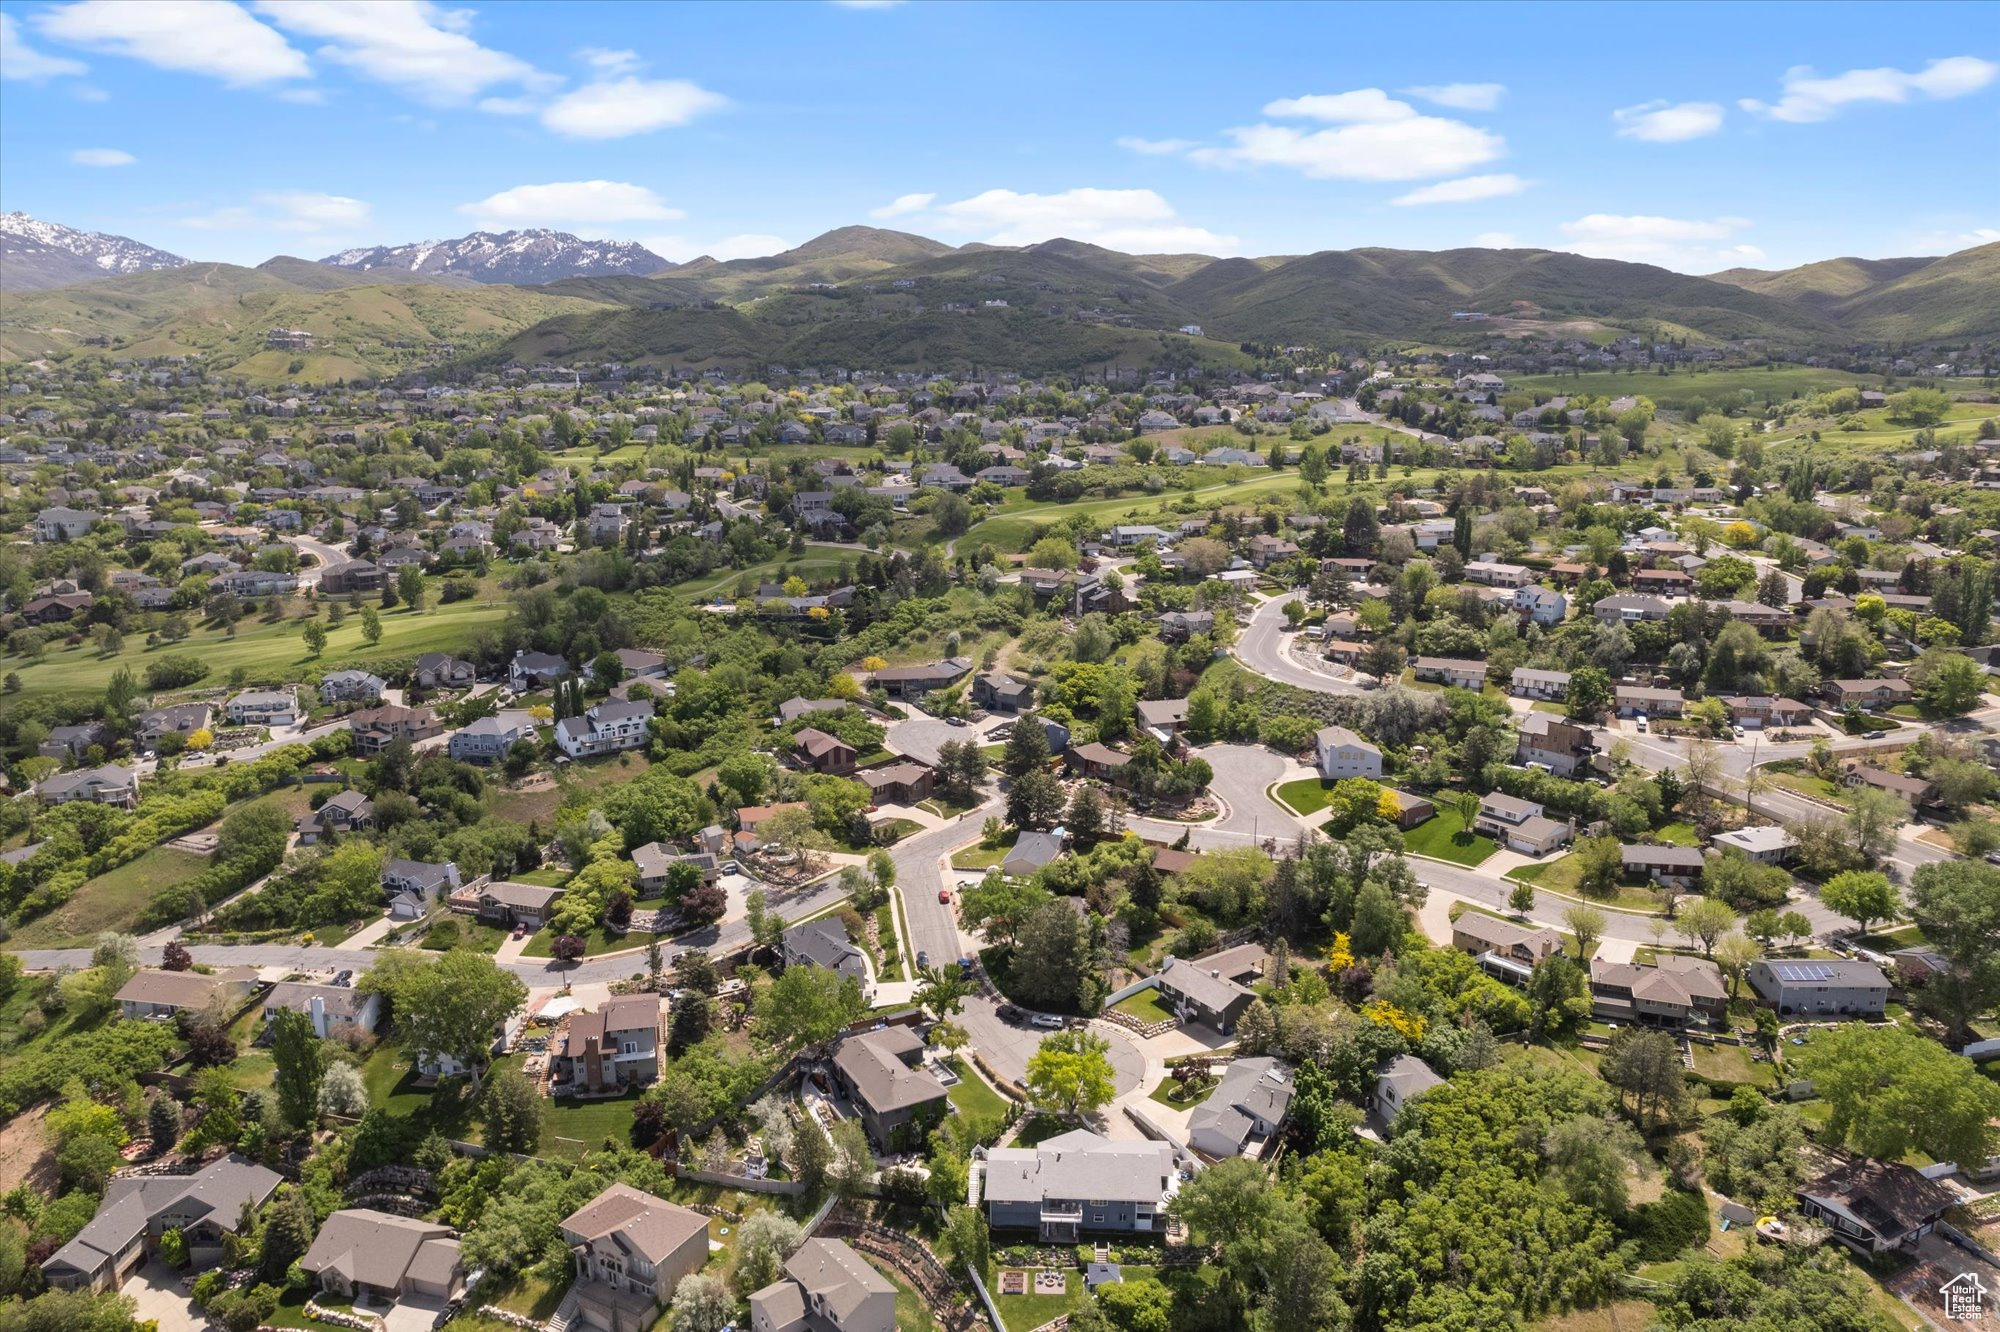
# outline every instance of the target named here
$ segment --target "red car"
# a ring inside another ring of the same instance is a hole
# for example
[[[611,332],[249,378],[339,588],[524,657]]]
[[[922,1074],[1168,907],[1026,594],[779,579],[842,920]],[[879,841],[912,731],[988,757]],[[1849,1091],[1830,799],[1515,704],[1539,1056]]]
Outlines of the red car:
[[[940,903],[949,904],[951,900],[950,890],[941,888],[938,895],[938,900]]]

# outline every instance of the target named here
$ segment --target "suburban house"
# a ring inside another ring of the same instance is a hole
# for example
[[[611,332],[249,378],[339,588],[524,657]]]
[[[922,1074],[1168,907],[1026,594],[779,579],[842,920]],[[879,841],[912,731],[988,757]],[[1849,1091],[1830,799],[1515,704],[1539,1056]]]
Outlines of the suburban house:
[[[115,1291],[152,1254],[167,1229],[178,1229],[189,1245],[190,1265],[198,1270],[220,1263],[224,1236],[235,1234],[247,1204],[252,1210],[263,1207],[283,1180],[279,1173],[232,1152],[193,1174],[130,1175],[110,1180],[93,1217],[76,1235],[42,1262],[39,1269],[50,1288],[97,1292]]]
[[[1765,960],[1754,962],[1746,976],[1760,1000],[1783,1016],[1820,1014],[1880,1016],[1885,1010],[1891,983],[1877,967],[1865,962],[1841,960]]]
[[[1185,642],[1194,635],[1213,632],[1215,615],[1210,611],[1175,611],[1160,615],[1158,623],[1158,632],[1162,640],[1168,642]]]
[[[450,1227],[370,1209],[342,1209],[329,1216],[299,1264],[302,1270],[316,1278],[320,1290],[341,1295],[390,1302],[412,1295],[447,1301],[458,1293],[464,1278],[459,1242]]]
[[[849,939],[844,927],[836,917],[829,916],[788,927],[781,936],[780,951],[785,966],[810,965],[823,967],[854,979],[861,984],[865,994],[870,987],[871,977],[864,952]]]
[[[1665,596],[1683,596],[1692,593],[1694,586],[1693,577],[1681,569],[1642,569],[1633,574],[1632,586],[1636,592]]]
[[[56,726],[50,729],[48,737],[37,745],[37,755],[65,762],[81,760],[91,747],[107,743],[110,738],[108,730],[97,722],[75,725]]]
[[[872,687],[883,689],[890,696],[902,699],[917,698],[934,691],[949,688],[970,673],[973,664],[969,658],[959,657],[924,664],[900,667],[888,667],[874,673],[870,682]]]
[[[792,737],[792,753],[803,767],[824,775],[848,776],[854,772],[859,751],[834,735],[811,727],[802,729]]]
[[[639,748],[646,743],[655,709],[651,700],[630,701],[607,699],[588,708],[582,716],[564,718],[556,724],[554,736],[558,749],[571,758],[581,758]]]
[[[563,888],[504,881],[489,883],[479,888],[476,897],[476,914],[481,920],[508,926],[524,926],[531,930],[539,930],[545,923],[554,906],[565,893]]]
[[[300,817],[295,826],[301,845],[314,845],[323,838],[368,828],[373,823],[374,809],[371,801],[362,791],[350,789],[340,792],[324,802],[320,807]]]
[[[1380,780],[1383,773],[1383,754],[1379,748],[1350,729],[1339,726],[1327,726],[1318,731],[1315,738],[1316,767],[1321,777],[1328,780],[1356,777]]]
[[[1794,1189],[1802,1214],[1829,1227],[1837,1239],[1866,1254],[1914,1250],[1923,1237],[1933,1232],[1945,1211],[1958,1203],[1958,1195],[1908,1165],[1855,1157]]]
[[[1599,599],[1592,605],[1592,613],[1598,624],[1609,625],[1665,620],[1672,608],[1671,604],[1657,597],[1638,593],[1616,593]]]
[[[1418,656],[1410,661],[1415,680],[1440,683],[1477,692],[1484,687],[1486,670],[1484,661]]]
[[[1793,839],[1784,828],[1776,826],[1752,826],[1716,833],[1711,840],[1714,846],[1731,848],[1740,852],[1753,861],[1765,864],[1782,864],[1788,857],[1794,846]]]
[[[1018,877],[1027,877],[1058,858],[1065,849],[1063,840],[1054,833],[1029,831],[1020,833],[1000,865],[1003,874]]]
[[[1563,939],[1557,931],[1546,927],[1529,927],[1467,908],[1452,923],[1452,946],[1477,958],[1486,969],[1512,981],[1525,982],[1538,962],[1563,950]]]
[[[1547,701],[1561,701],[1565,698],[1570,681],[1570,672],[1519,667],[1512,672],[1509,691],[1518,697]]]
[[[1847,786],[1868,786],[1889,792],[1913,807],[1928,802],[1932,794],[1931,783],[1923,779],[1865,764],[1851,763],[1844,768],[1843,779]]]
[[[1167,957],[1155,981],[1160,996],[1183,1022],[1198,1022],[1224,1035],[1232,1033],[1242,1013],[1256,996],[1250,986],[1263,978],[1270,959],[1264,949],[1254,943],[1216,952],[1199,959]]]
[[[1275,1058],[1261,1057],[1233,1060],[1210,1096],[1189,1115],[1189,1145],[1213,1161],[1241,1155],[1260,1155],[1277,1134],[1288,1111],[1296,1087],[1290,1068]]]
[[[1370,1107],[1384,1123],[1392,1123],[1405,1105],[1446,1081],[1415,1055],[1401,1054],[1382,1067],[1377,1074]]]
[[[1697,1021],[1720,1021],[1727,1008],[1727,989],[1719,969],[1712,961],[1662,952],[1653,965],[1609,962],[1600,958],[1591,960],[1590,981],[1595,1014],[1603,1019],[1678,1027]]]
[[[388,684],[382,678],[371,673],[355,669],[331,671],[322,678],[320,693],[322,703],[329,704],[342,701],[369,701],[379,699]]]
[[[1730,713],[1733,722],[1749,730],[1777,727],[1805,726],[1811,721],[1812,709],[1808,704],[1787,698],[1760,696],[1726,695],[1721,700]]]
[[[297,982],[279,982],[264,997],[263,1013],[267,1026],[283,1009],[305,1013],[311,1019],[315,1035],[328,1040],[338,1028],[351,1027],[362,1033],[372,1033],[379,1024],[381,1015],[380,996],[354,987]]]
[[[33,520],[33,535],[36,542],[44,544],[72,540],[87,535],[103,518],[99,513],[73,509],[61,506],[54,506],[40,511]]]
[[[1615,708],[1620,717],[1644,716],[1677,718],[1682,715],[1685,701],[1681,691],[1642,686],[1618,686],[1614,688]]]
[[[581,1096],[606,1092],[617,1094],[629,1086],[649,1084],[658,1078],[663,1037],[661,1000],[655,993],[642,993],[609,998],[596,1012],[574,1011],[550,1054],[551,1094]]]
[[[1162,744],[1171,747],[1185,725],[1188,717],[1189,703],[1186,698],[1178,699],[1140,700],[1135,707],[1141,728]]]
[[[142,751],[149,752],[156,750],[162,737],[168,734],[177,734],[184,740],[198,730],[210,728],[213,720],[213,709],[207,703],[183,703],[145,711],[139,716],[136,734],[137,745]]]
[[[1621,844],[1622,870],[1629,875],[1644,875],[1656,884],[1689,890],[1699,881],[1706,862],[1703,853],[1697,848],[1632,844]]]
[[[976,678],[971,689],[971,699],[977,705],[990,711],[1017,712],[1032,706],[1034,695],[1034,684],[1001,672],[990,672]]]
[[[573,1257],[578,1318],[603,1332],[647,1332],[681,1280],[702,1268],[709,1255],[708,1220],[702,1214],[621,1183],[615,1183],[561,1222],[562,1236]]]
[[[1530,713],[1522,719],[1517,741],[1516,760],[1526,765],[1541,764],[1556,776],[1569,777],[1588,764],[1595,750],[1593,734],[1590,730],[1542,713]]]
[[[107,764],[100,767],[56,774],[44,779],[36,789],[43,804],[59,805],[80,800],[127,809],[134,808],[138,802],[138,782],[135,770],[116,764]]]
[[[384,705],[355,711],[347,717],[355,752],[365,756],[378,754],[399,740],[413,743],[442,734],[444,726],[429,707],[415,708],[393,705]]]
[[[350,560],[326,569],[320,574],[319,589],[322,595],[342,595],[380,590],[384,583],[384,572],[380,566],[368,560]]]
[[[1882,712],[1893,706],[1914,702],[1914,688],[1907,680],[1891,678],[1879,679],[1833,680],[1823,685],[1823,696],[1830,705],[1843,710],[1852,707],[1867,712]]]
[[[925,1047],[922,1036],[907,1027],[885,1027],[845,1038],[840,1044],[832,1062],[834,1080],[841,1093],[852,1101],[871,1140],[883,1151],[894,1150],[899,1141],[921,1140],[921,1134],[947,1111],[947,1089],[921,1065]]]
[[[1510,605],[1515,611],[1538,625],[1552,627],[1563,623],[1568,611],[1568,598],[1562,593],[1539,586],[1525,586],[1516,589]]]
[[[1042,1243],[1077,1244],[1085,1230],[1154,1233],[1165,1226],[1167,1208],[1179,1187],[1173,1148],[1163,1141],[1112,1141],[1084,1128],[1045,1140],[1033,1148],[994,1148],[988,1152],[985,1189],[988,1223],[995,1230],[1033,1230]]]
[[[785,1262],[783,1278],[749,1295],[750,1332],[896,1332],[896,1287],[842,1240],[808,1238]]]
[[[1112,749],[1098,741],[1070,748],[1066,756],[1069,765],[1084,775],[1102,780],[1116,780],[1119,773],[1130,761],[1129,755]]]
[[[571,674],[568,661],[552,654],[519,649],[509,664],[508,683],[517,694],[545,687],[567,678]]]
[[[1483,797],[1473,824],[1476,832],[1489,836],[1520,853],[1539,856],[1567,843],[1572,835],[1569,825],[1546,818],[1541,804],[1498,792],[1492,792]]]
[[[533,715],[525,709],[503,709],[491,716],[475,720],[451,734],[447,747],[448,756],[456,760],[483,764],[501,761],[515,743],[535,737],[537,723]]]
[[[414,681],[421,689],[469,687],[476,681],[476,669],[472,663],[441,652],[431,652],[418,655],[414,669]]]
[[[206,974],[190,971],[141,970],[135,973],[114,996],[123,1017],[130,1019],[164,1019],[184,1010],[195,1012],[228,1010],[249,996],[256,972],[249,968],[235,968],[224,972]]]
[[[855,772],[853,776],[869,788],[871,805],[911,805],[930,798],[935,785],[935,773],[930,766],[912,759],[904,759]]]
[[[715,853],[707,851],[683,852],[665,843],[653,842],[633,849],[631,857],[637,870],[640,895],[645,897],[658,896],[664,892],[673,867],[681,862],[691,864],[699,871],[705,884],[715,882],[720,873],[720,864]]]
[[[286,726],[294,724],[299,719],[299,706],[295,696],[290,690],[251,690],[236,695],[228,700],[225,706],[225,715],[229,724],[239,726]]]
[[[440,901],[460,886],[459,872],[454,862],[433,863],[393,859],[384,864],[380,880],[391,916],[400,920],[418,919],[429,913]]]
[[[1478,584],[1512,589],[1526,586],[1533,577],[1532,570],[1525,566],[1496,561],[1474,560],[1463,565],[1463,574],[1466,581]]]

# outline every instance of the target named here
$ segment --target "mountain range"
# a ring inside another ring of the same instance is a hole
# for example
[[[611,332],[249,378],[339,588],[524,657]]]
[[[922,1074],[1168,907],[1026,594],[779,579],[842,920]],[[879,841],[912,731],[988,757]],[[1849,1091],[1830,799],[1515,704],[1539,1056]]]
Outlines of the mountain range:
[[[1376,248],[1257,258],[1128,254],[1066,239],[1026,246],[950,245],[905,232],[847,226],[775,256],[672,264],[641,248],[547,232],[482,233],[452,241],[342,252],[318,263],[283,256],[254,268],[186,262],[115,238],[91,237],[101,258],[72,258],[107,270],[126,261],[157,270],[13,296],[0,320],[0,358],[51,355],[90,338],[126,355],[197,351],[254,378],[317,380],[388,373],[426,360],[615,361],[688,367],[799,364],[959,370],[1006,367],[1032,372],[1165,363],[1248,364],[1242,345],[1474,345],[1498,335],[1534,333],[1597,343],[1624,333],[1709,343],[1759,338],[1784,349],[2000,338],[2000,243],[1933,258],[1832,260],[1776,272],[1740,269],[1698,278],[1644,265],[1537,249],[1409,251]],[[279,324],[316,333],[315,349],[303,356],[266,350],[262,330]]]
[[[0,291],[40,290],[108,277],[187,265],[189,260],[120,236],[83,231],[39,220],[19,211],[0,214]]]

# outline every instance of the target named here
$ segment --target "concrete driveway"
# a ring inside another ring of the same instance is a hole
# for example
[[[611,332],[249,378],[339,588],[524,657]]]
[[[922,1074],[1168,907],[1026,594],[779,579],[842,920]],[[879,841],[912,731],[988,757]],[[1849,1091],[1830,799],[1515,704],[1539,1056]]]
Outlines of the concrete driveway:
[[[887,727],[885,744],[891,751],[932,764],[937,763],[939,748],[947,742],[971,740],[983,745],[987,743],[986,734],[995,727],[1017,719],[1013,714],[991,714],[979,722],[956,726],[926,713],[914,704],[905,703],[900,705],[908,715],[904,720],[890,722]]]
[[[121,1293],[135,1301],[135,1316],[139,1321],[156,1320],[161,1332],[200,1332],[207,1327],[206,1317],[196,1309],[180,1282],[180,1275],[157,1260],[143,1265],[123,1286]]]

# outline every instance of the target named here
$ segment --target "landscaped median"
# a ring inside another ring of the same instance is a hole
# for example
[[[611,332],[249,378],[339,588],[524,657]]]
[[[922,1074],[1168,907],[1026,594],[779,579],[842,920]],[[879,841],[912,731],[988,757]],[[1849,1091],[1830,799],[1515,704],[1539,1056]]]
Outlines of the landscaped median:
[[[1592,896],[1580,890],[1581,865],[1576,855],[1571,853],[1544,862],[1522,865],[1507,872],[1507,879],[1532,885],[1537,892],[1598,907],[1649,915],[1660,915],[1659,900],[1651,889],[1632,881],[1622,881],[1610,896]]]

